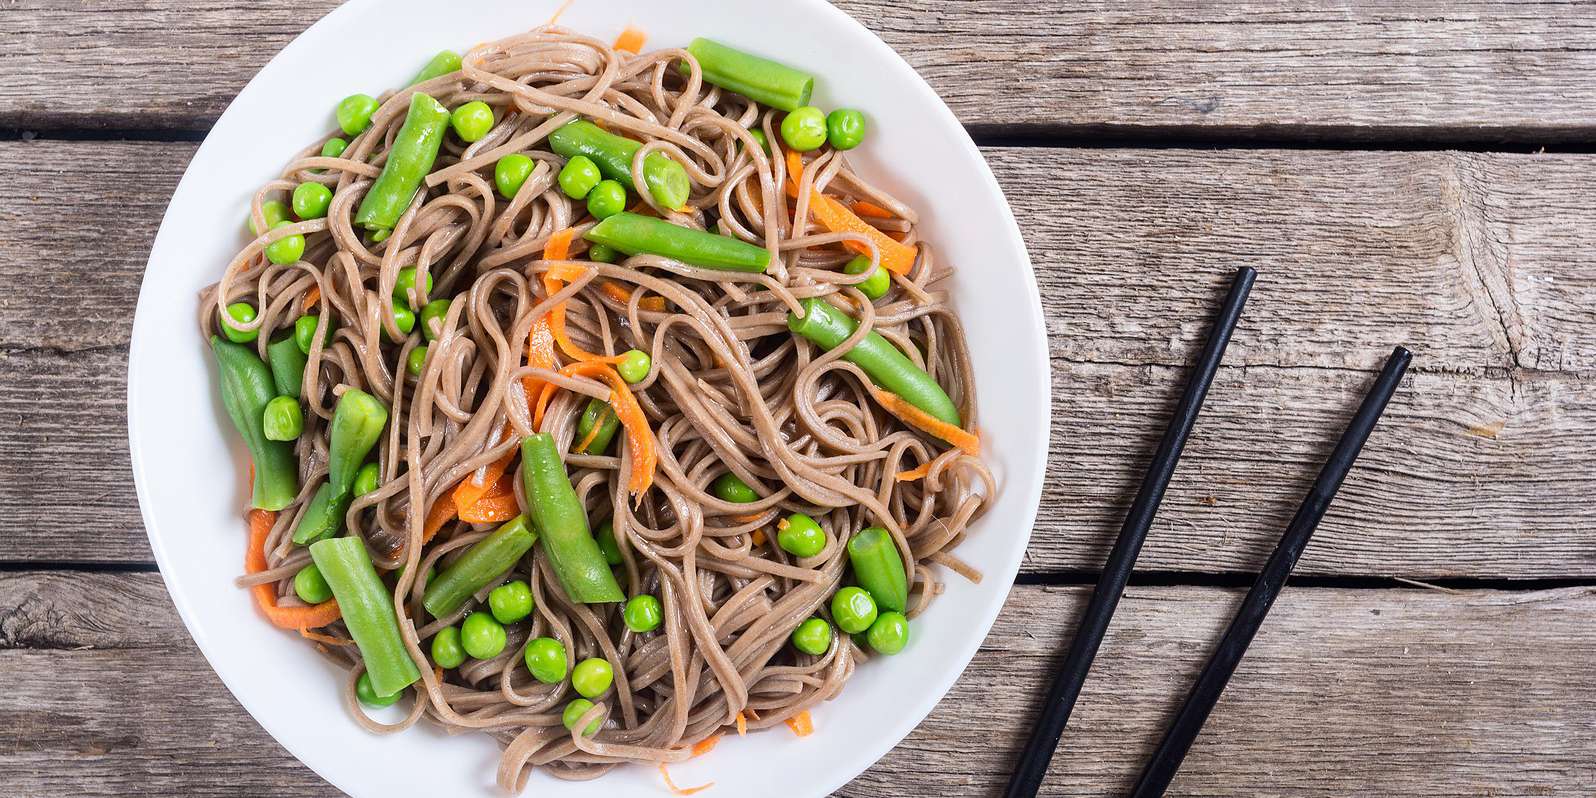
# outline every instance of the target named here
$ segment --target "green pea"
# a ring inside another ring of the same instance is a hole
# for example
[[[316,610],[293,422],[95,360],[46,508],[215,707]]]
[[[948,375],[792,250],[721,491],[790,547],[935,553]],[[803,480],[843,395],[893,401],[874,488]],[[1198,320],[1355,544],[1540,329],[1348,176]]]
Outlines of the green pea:
[[[613,668],[609,662],[601,658],[590,658],[577,663],[571,674],[572,685],[578,694],[587,698],[595,698],[607,691],[613,682]]]
[[[363,704],[373,707],[386,707],[396,703],[403,691],[387,696],[380,696],[376,694],[371,684],[369,673],[363,672],[357,679],[356,688],[357,699]]]
[[[612,520],[606,520],[598,529],[595,534],[596,539],[600,548],[603,553],[607,563],[612,566],[618,565],[623,562],[623,558],[615,538]]]
[[[562,714],[562,722],[567,729],[574,729],[582,716],[595,706],[593,702],[585,698],[577,698],[568,703]],[[599,720],[593,720],[582,733],[583,736],[591,736],[599,731],[601,724]]]
[[[490,659],[502,652],[507,640],[507,635],[503,626],[488,613],[478,611],[467,616],[462,625],[462,643],[466,652],[476,659]]]
[[[651,369],[651,359],[649,355],[641,350],[632,349],[624,353],[621,361],[617,365],[617,371],[627,383],[635,384],[640,382],[647,377]]]
[[[297,319],[294,326],[294,338],[297,346],[303,353],[308,355],[319,319],[318,315],[306,314]],[[330,322],[323,338],[323,346],[330,345],[334,337],[334,327]]]
[[[826,542],[825,533],[815,520],[805,514],[795,513],[790,515],[778,525],[777,543],[782,549],[795,556],[805,558],[816,556],[824,549]]]
[[[265,219],[265,229],[270,229],[279,222],[287,219],[289,214],[289,206],[278,200],[267,200],[262,203],[262,212]],[[262,232],[256,227],[252,214],[248,214],[246,221],[251,234],[258,236]]]
[[[416,314],[401,302],[396,301],[393,305],[393,309],[396,326],[402,335],[399,339],[390,339],[397,343],[409,335],[414,328],[416,321]],[[384,327],[384,336],[389,335]]]
[[[392,228],[385,228],[371,232],[369,236],[371,243],[375,244],[380,243],[390,237],[393,231]]]
[[[513,199],[516,194],[532,173],[534,166],[533,160],[524,154],[514,153],[503,157],[496,163],[494,171],[495,184],[500,194],[506,199]]]
[[[817,149],[826,143],[827,133],[827,121],[823,111],[813,106],[805,106],[794,110],[786,115],[781,124],[780,131],[783,139],[791,149],[801,152],[807,152]]]
[[[265,246],[265,254],[272,263],[280,265],[288,265],[298,262],[304,253],[306,243],[303,234],[294,234],[279,239]],[[285,219],[271,226],[274,230],[294,223]]]
[[[894,611],[882,612],[870,626],[866,638],[871,648],[877,652],[886,655],[898,654],[908,643],[910,631],[908,619],[901,613]]]
[[[761,128],[750,128],[749,132],[751,136],[757,143],[764,152],[768,155],[770,151],[769,141],[763,129]]]
[[[567,162],[558,175],[558,181],[564,193],[570,198],[580,200],[586,198],[593,188],[599,184],[603,178],[596,164],[588,157],[581,155],[575,155]]]
[[[439,299],[430,301],[423,307],[420,318],[423,334],[427,341],[435,340],[441,333],[443,324],[452,303],[447,299]]]
[[[359,497],[376,490],[380,484],[380,470],[377,463],[373,462],[364,464],[357,473],[353,485],[354,496]]]
[[[413,267],[407,267],[399,271],[393,291],[394,298],[406,301],[411,310],[417,308],[416,300],[420,297],[413,297],[416,287],[416,279],[417,270]],[[426,272],[424,282],[426,291],[430,294],[433,288],[433,279],[430,272]]]
[[[827,139],[830,145],[837,150],[848,150],[858,146],[862,142],[866,128],[866,119],[860,111],[852,109],[835,109],[826,117]]]
[[[831,605],[832,616],[839,627],[845,632],[852,634],[865,632],[877,618],[877,605],[868,592],[858,587],[849,586],[837,591],[832,600]]]
[[[458,627],[450,626],[441,630],[433,637],[430,648],[431,657],[436,665],[445,669],[453,669],[463,664],[466,658],[466,653],[461,642],[461,633]]]
[[[728,472],[716,478],[711,485],[711,493],[723,501],[737,503],[748,503],[756,501],[760,498],[757,493],[734,473]]]
[[[236,329],[228,323],[229,320],[241,323],[253,322],[257,316],[256,308],[244,301],[227,305],[227,312],[221,324],[223,334],[230,340],[236,343],[247,343],[256,340],[259,334],[259,329],[245,330]]]
[[[316,565],[312,563],[301,569],[295,576],[293,583],[295,593],[301,601],[312,605],[322,603],[332,598],[331,588]]]
[[[303,422],[302,413],[297,399],[289,396],[278,396],[269,401],[263,411],[264,434],[267,439],[275,441],[289,441],[297,439],[303,431]]]
[[[556,684],[564,680],[567,670],[567,664],[565,648],[557,639],[546,637],[540,637],[529,641],[524,650],[523,657],[527,668],[538,681],[545,684]]]
[[[603,244],[593,243],[588,252],[588,256],[591,261],[606,263],[616,263],[620,258],[620,253],[612,247]]]
[[[522,580],[513,580],[494,589],[489,593],[488,602],[493,617],[502,623],[511,623],[519,621],[531,614],[534,604],[533,594],[528,583]]]
[[[886,270],[877,265],[866,279],[855,286],[872,301],[879,299],[885,295],[890,287],[890,278]],[[871,268],[870,257],[861,255],[854,258],[847,263],[844,268],[844,273],[852,275],[863,273]]]
[[[313,182],[306,182],[298,185],[292,193],[291,198],[293,212],[301,220],[321,218],[326,216],[332,199],[332,191],[324,184]]]
[[[340,157],[348,147],[348,141],[342,138],[337,137],[333,137],[323,144],[320,154],[325,157]]]
[[[587,195],[587,208],[590,214],[601,220],[619,213],[625,210],[627,199],[626,190],[622,184],[614,180],[602,180]]]
[[[429,347],[425,345],[421,345],[411,350],[407,356],[406,365],[406,371],[413,377],[419,377],[425,365]]]
[[[808,619],[799,625],[792,633],[791,640],[793,646],[803,653],[815,656],[824,655],[829,648],[832,636],[832,627],[823,619],[817,617]]]
[[[376,98],[366,94],[354,94],[345,98],[338,103],[335,116],[340,127],[345,134],[352,136],[360,134],[370,126],[372,117],[380,105]]]
[[[495,122],[494,112],[489,105],[481,101],[472,101],[458,107],[451,114],[450,123],[457,136],[464,142],[473,142],[480,140],[490,132]]]
[[[627,627],[636,633],[645,633],[653,631],[659,627],[663,620],[663,610],[660,600],[653,595],[643,594],[634,597],[627,602],[623,611],[623,619]]]

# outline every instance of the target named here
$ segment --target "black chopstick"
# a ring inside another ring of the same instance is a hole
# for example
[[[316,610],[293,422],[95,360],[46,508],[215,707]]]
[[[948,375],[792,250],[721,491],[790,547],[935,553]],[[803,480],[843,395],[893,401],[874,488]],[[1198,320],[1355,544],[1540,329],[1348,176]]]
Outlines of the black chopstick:
[[[1409,351],[1400,346],[1395,348],[1251,589],[1134,788],[1133,798],[1155,798],[1163,795],[1279,593],[1395,391],[1412,357]]]
[[[1183,393],[1134,500],[1077,629],[1064,662],[1045,701],[1035,727],[1004,793],[1007,798],[1035,796],[1114,612],[1232,334],[1257,273],[1251,267],[1237,269],[1226,298],[1210,332],[1195,369],[1190,373]]]

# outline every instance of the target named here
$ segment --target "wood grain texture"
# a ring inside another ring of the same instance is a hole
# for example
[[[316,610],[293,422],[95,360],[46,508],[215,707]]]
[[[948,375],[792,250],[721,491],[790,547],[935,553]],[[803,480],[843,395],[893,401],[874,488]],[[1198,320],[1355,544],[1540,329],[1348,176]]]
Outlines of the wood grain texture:
[[[1585,688],[1596,661],[1596,588],[1520,593],[1302,589],[1286,590],[1176,781],[1172,793],[1191,796],[1490,795],[1583,795],[1596,777],[1596,698]],[[0,672],[17,675],[0,694],[0,772],[8,773],[8,794],[31,796],[189,795],[321,796],[337,794],[272,742],[233,701],[185,636],[154,575],[72,575],[88,588],[47,584],[55,576],[0,574],[0,605],[17,594],[40,594],[27,611],[52,650],[17,648],[14,637],[0,645]],[[1077,612],[1086,588],[1017,587],[992,633],[951,693],[908,739],[838,794],[860,798],[911,795],[995,795],[1033,718],[1033,701],[1062,645],[1062,623]],[[1113,795],[1125,790],[1240,597],[1236,590],[1173,587],[1132,589],[1121,606],[1043,791],[1047,795]],[[119,642],[128,615],[103,611],[105,593],[139,601],[141,626]],[[88,629],[80,619],[97,616],[104,625]],[[170,700],[175,685],[182,685],[183,702]]]
[[[1182,134],[1379,140],[1581,142],[1596,123],[1596,15],[1586,6],[1568,3],[1422,0],[1397,6],[1372,0],[1310,3],[1290,12],[1263,0],[1234,3],[1038,3],[1021,0],[841,0],[838,5],[877,33],[923,74],[963,121],[980,131],[1134,135]],[[0,72],[0,128],[205,129],[258,69],[287,42],[336,4],[333,0],[261,0],[242,7],[229,3],[156,0],[113,8],[67,0],[14,0],[6,5],[6,35],[0,38],[0,60],[29,66]]]

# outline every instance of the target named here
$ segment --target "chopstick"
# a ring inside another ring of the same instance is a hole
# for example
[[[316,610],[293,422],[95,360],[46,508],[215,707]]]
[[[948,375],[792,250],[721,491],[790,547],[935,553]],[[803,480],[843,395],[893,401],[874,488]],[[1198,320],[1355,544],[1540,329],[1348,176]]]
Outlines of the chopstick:
[[[1190,373],[1182,395],[1130,509],[1073,638],[1065,660],[1042,707],[1042,712],[1004,793],[1007,798],[1035,797],[1137,558],[1256,277],[1255,269],[1243,266],[1236,271],[1227,296],[1212,327],[1195,369]]]
[[[1163,795],[1251,642],[1377,422],[1389,402],[1411,360],[1411,353],[1399,345],[1392,353],[1249,592],[1131,793],[1134,798],[1155,798]]]

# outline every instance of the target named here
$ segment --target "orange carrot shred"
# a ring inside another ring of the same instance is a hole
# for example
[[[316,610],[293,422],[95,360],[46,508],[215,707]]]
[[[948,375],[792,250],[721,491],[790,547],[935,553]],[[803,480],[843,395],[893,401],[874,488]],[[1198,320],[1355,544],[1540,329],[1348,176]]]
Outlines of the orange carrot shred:
[[[576,361],[597,361],[615,363],[620,361],[620,356],[604,356],[588,352],[576,346],[568,336],[565,325],[565,302],[560,302],[550,309],[547,317],[548,325],[559,348]],[[551,235],[545,247],[544,260],[563,260],[569,257],[570,246],[575,234],[575,228],[565,228]],[[582,274],[581,268],[555,267],[545,272],[543,278],[545,289],[551,296],[563,288],[562,283]]]
[[[517,452],[513,448],[498,459],[480,468],[458,484],[452,494],[455,508],[471,508],[490,491],[507,469]],[[512,427],[507,422],[497,442],[501,442],[512,434]]]
[[[716,747],[722,736],[719,732],[713,735],[700,741],[692,747],[692,755],[695,757],[700,756],[709,752]]]
[[[806,737],[813,733],[813,726],[811,717],[809,712],[806,710],[798,713],[792,717],[787,719],[785,722],[793,731],[799,738]]]
[[[316,306],[321,297],[321,291],[319,285],[312,285],[307,291],[303,300],[303,307],[305,311],[309,311],[312,307]]]
[[[614,50],[639,53],[643,47],[646,40],[645,32],[633,26],[629,25],[615,40],[613,46]]]
[[[978,456],[980,452],[980,438],[974,433],[943,421],[934,417],[895,394],[881,389],[873,389],[872,394],[879,404],[890,413],[906,423],[949,443],[973,456]]]
[[[456,516],[457,508],[451,496],[446,495],[439,498],[429,510],[424,522],[423,543],[430,541],[445,524]]]
[[[473,504],[459,509],[459,519],[472,523],[493,523],[510,520],[521,512],[514,494],[514,475],[505,473],[501,476],[488,491]]]
[[[858,216],[886,219],[896,218],[895,214],[888,210],[876,204],[863,200],[858,200],[851,205],[852,209]]]
[[[744,712],[739,711],[736,716],[736,725],[738,736],[746,736],[747,722]]]
[[[604,362],[588,361],[571,364],[561,369],[560,373],[569,376],[598,377],[612,388],[609,402],[626,432],[627,443],[631,451],[631,471],[628,482],[628,491],[639,500],[652,484],[658,460],[653,433],[646,416],[626,382],[613,367]],[[551,384],[539,398],[539,407],[545,407],[553,389]]]
[[[913,267],[918,255],[916,249],[893,239],[885,233],[865,222],[840,202],[819,192],[811,192],[810,211],[821,224],[832,232],[862,233],[873,242],[880,254],[880,263],[887,270],[897,274],[907,274]],[[788,150],[787,157],[789,182],[787,188],[789,196],[796,197],[798,189],[798,176],[802,174],[803,166],[801,158],[796,151]],[[859,241],[843,241],[844,247],[859,254],[869,254],[869,247]]]
[[[674,796],[690,796],[714,786],[714,782],[709,782],[705,784],[689,788],[680,788],[675,785],[670,776],[666,767],[665,763],[661,762],[658,766],[661,775],[667,787]]]
[[[762,530],[755,529],[751,535],[754,545],[759,546],[765,545],[766,541],[766,537]]]
[[[605,281],[600,284],[600,291],[616,302],[624,304],[630,301],[633,291],[618,283],[611,281]],[[664,298],[659,296],[648,296],[639,301],[639,307],[643,310],[655,312],[663,312],[667,306]]]
[[[335,598],[312,606],[296,607],[282,607],[278,605],[273,583],[254,585],[250,590],[257,605],[273,625],[285,629],[303,630],[323,627],[339,619],[342,615]],[[250,575],[267,569],[265,544],[277,517],[277,512],[255,509],[248,514],[248,539],[245,556],[245,571]]]
[[[927,462],[916,468],[896,473],[896,479],[899,481],[915,481],[923,478],[928,475],[932,464],[931,462]]]
[[[354,641],[341,639],[305,628],[297,630],[301,636],[314,641],[328,645],[337,646],[348,646]]]

